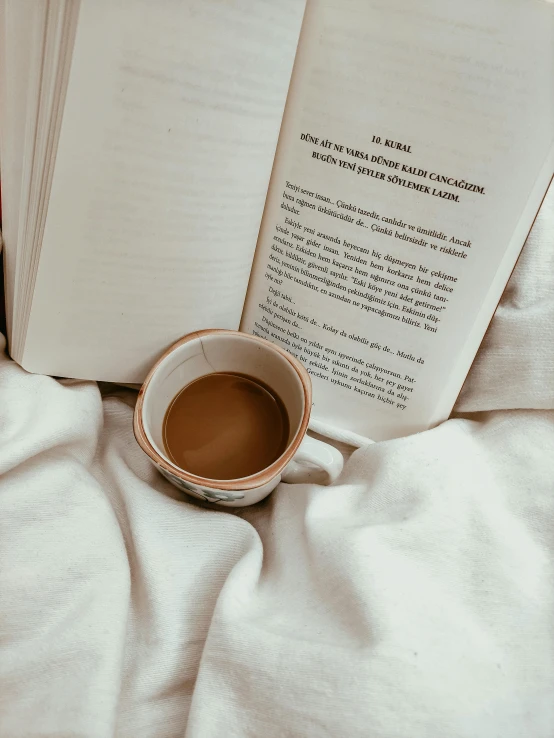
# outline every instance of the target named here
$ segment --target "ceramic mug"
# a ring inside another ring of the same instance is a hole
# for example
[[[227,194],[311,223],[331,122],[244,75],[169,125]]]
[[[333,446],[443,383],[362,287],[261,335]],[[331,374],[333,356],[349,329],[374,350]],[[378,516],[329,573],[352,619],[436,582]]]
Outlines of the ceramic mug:
[[[336,448],[306,436],[312,402],[310,377],[303,365],[285,350],[262,338],[236,331],[212,329],[192,333],[177,341],[158,361],[150,371],[139,393],[134,415],[134,432],[138,443],[163,475],[174,485],[188,494],[211,503],[232,507],[240,507],[253,504],[268,496],[281,480],[290,482],[309,481],[315,470],[324,473],[329,484],[342,472],[343,458]],[[274,463],[253,475],[239,479],[217,480],[199,477],[177,466],[169,459],[163,444],[163,424],[166,413],[175,396],[186,386],[196,379],[215,372],[231,372],[245,374],[259,380],[272,389],[283,401],[289,417],[290,433],[286,450]]]

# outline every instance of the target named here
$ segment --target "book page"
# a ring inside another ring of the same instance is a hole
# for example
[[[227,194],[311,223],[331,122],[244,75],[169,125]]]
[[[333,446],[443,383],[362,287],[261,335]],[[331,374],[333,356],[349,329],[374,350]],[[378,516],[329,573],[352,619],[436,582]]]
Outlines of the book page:
[[[191,331],[209,327],[238,328],[304,11],[304,1],[287,0],[276,7],[268,0],[232,3],[168,0],[154,3],[147,0],[82,0],[39,267],[22,362],[29,371],[126,382],[140,382],[157,357],[176,339]]]
[[[37,69],[42,61],[38,53],[41,49],[41,41],[44,35],[45,6],[38,5],[31,0],[20,0],[20,2],[0,2],[0,111],[3,111],[0,134],[0,156],[3,206],[2,215],[2,232],[4,244],[5,298],[7,330],[10,343],[14,337],[13,323],[14,309],[18,300],[18,276],[21,266],[21,255],[18,250],[21,232],[20,194],[25,177],[25,153],[26,139],[39,94]]]
[[[411,433],[433,425],[448,416],[544,194],[554,168],[554,58],[553,5],[533,0],[473,0],[466,3],[400,0],[368,0],[362,3],[309,2],[283,127],[241,328],[282,344],[304,362],[314,381],[314,418],[378,439]]]

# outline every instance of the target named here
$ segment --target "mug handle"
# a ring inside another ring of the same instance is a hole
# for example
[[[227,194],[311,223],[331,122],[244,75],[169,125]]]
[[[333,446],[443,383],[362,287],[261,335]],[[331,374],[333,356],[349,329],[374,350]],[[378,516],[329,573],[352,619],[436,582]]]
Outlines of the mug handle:
[[[322,470],[327,476],[326,484],[331,484],[336,480],[342,471],[344,463],[343,455],[334,447],[321,441],[305,436],[299,448],[292,459],[281,474],[282,481],[289,483],[306,483],[311,481],[311,476],[319,475]]]

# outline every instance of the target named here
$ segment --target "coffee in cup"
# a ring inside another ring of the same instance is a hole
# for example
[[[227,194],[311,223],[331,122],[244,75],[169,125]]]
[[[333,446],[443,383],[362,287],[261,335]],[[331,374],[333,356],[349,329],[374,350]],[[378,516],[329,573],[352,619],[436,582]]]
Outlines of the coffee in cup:
[[[170,405],[164,418],[163,435],[164,446],[171,461],[181,468],[197,476],[220,480],[226,480],[247,477],[268,467],[282,455],[287,447],[289,434],[289,419],[283,401],[266,385],[256,378],[232,372],[215,372],[196,379],[181,390]]]
[[[149,373],[139,393],[134,414],[134,431],[138,443],[163,475],[173,484],[190,495],[212,503],[234,507],[250,505],[268,496],[281,480],[290,482],[311,481],[315,472],[323,472],[329,483],[337,478],[343,467],[343,456],[330,445],[306,436],[312,404],[310,377],[303,365],[284,349],[262,338],[236,331],[212,329],[192,333],[177,341],[156,363]]]

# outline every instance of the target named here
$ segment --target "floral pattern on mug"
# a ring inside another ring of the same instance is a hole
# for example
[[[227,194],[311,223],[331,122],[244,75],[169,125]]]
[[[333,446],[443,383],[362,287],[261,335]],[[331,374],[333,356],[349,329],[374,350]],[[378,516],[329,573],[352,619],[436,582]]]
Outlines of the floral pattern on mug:
[[[207,502],[231,502],[244,499],[244,494],[237,492],[228,492],[219,490],[204,488],[185,481],[169,472],[157,464],[158,468],[164,477],[171,482],[184,491],[194,496]]]

